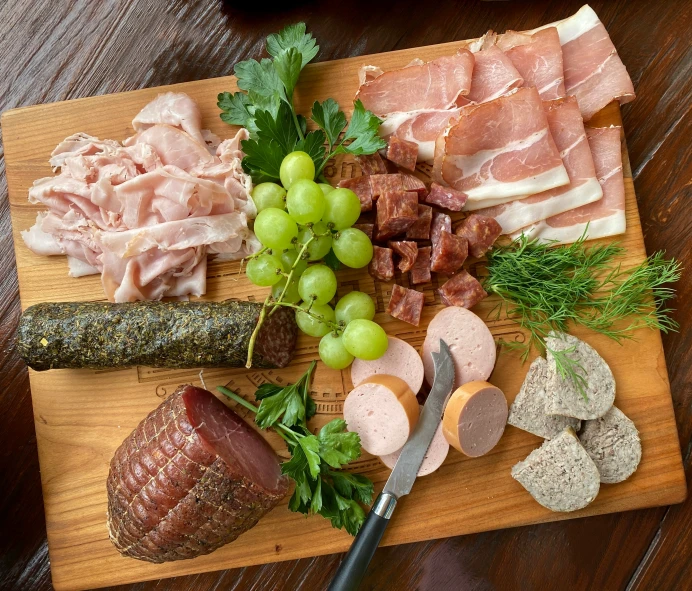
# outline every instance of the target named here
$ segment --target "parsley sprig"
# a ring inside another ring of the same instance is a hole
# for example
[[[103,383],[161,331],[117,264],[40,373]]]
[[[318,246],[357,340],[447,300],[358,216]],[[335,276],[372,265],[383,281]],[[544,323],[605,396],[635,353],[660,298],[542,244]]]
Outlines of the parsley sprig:
[[[309,154],[315,164],[316,178],[320,176],[328,160],[339,154],[366,155],[386,147],[386,142],[377,135],[381,120],[365,108],[359,100],[355,102],[350,124],[337,102],[330,98],[323,102],[315,101],[312,107],[311,120],[317,128],[309,132],[306,118],[294,110],[294,92],[302,70],[316,55],[320,48],[311,34],[307,33],[305,23],[297,23],[286,27],[278,33],[267,36],[266,49],[271,58],[244,61],[237,64],[235,70],[238,86],[243,92],[224,92],[218,95],[218,106],[222,110],[221,119],[229,124],[244,126],[250,133],[250,139],[241,142],[244,153],[243,169],[252,176],[254,183],[278,180],[281,161],[290,151],[301,150]]]
[[[355,536],[366,517],[361,504],[372,503],[373,484],[366,476],[342,471],[343,467],[361,456],[360,438],[357,433],[347,431],[344,419],[333,419],[314,434],[308,429],[307,422],[316,412],[315,404],[309,393],[311,380],[317,363],[313,361],[307,371],[296,383],[285,386],[262,384],[255,393],[255,397],[260,403],[258,407],[223,386],[216,387],[221,393],[255,413],[255,421],[261,429],[272,428],[284,439],[292,457],[281,465],[281,471],[295,481],[295,490],[289,502],[289,510],[306,514],[319,514],[331,521],[333,527],[343,529]]]

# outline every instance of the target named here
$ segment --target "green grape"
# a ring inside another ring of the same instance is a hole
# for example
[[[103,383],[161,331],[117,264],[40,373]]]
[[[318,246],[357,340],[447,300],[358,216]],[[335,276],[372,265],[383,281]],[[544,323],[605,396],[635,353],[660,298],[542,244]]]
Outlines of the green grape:
[[[352,291],[341,298],[337,303],[335,309],[336,322],[342,322],[347,326],[352,320],[359,319],[373,320],[375,313],[375,305],[371,297],[362,292],[356,291]]]
[[[249,260],[246,267],[246,273],[251,282],[256,285],[265,287],[274,285],[279,282],[282,278],[281,274],[284,270],[283,265],[279,256],[272,254],[265,253]]]
[[[347,351],[359,359],[366,360],[374,360],[379,358],[387,351],[388,345],[388,338],[386,333],[383,328],[371,320],[363,319],[354,319],[346,327],[342,336],[343,344]]]
[[[323,193],[325,196],[332,191],[336,189],[331,185],[327,183],[318,183],[318,186],[322,189]]]
[[[321,236],[316,236],[308,246],[306,250],[309,256],[310,261],[319,260],[326,256],[332,246],[332,236],[324,222],[318,222],[313,225],[312,232],[306,227],[299,228],[298,239],[298,244],[303,245],[312,237],[313,233],[318,234],[325,234]]]
[[[357,195],[349,189],[343,188],[335,189],[325,196],[326,202],[326,207],[322,218],[323,222],[332,223],[334,228],[338,230],[349,228],[356,222],[360,215],[361,211],[360,201]]]
[[[297,180],[313,180],[315,175],[315,166],[311,157],[306,153],[302,151],[294,151],[285,156],[280,166],[280,179],[283,186],[288,190]]]
[[[354,361],[354,356],[349,353],[345,348],[341,337],[330,332],[321,338],[319,345],[319,355],[323,362],[331,368],[339,370],[344,369],[350,365]]]
[[[298,280],[294,277],[285,292],[282,301],[295,304],[299,302],[301,298],[298,292]],[[277,301],[282,294],[288,278],[284,277],[272,287],[272,297]]]
[[[356,228],[349,228],[339,232],[338,237],[333,240],[332,248],[339,261],[345,265],[352,268],[360,268],[366,266],[372,258],[373,254],[373,247],[371,241],[365,233]]]
[[[324,322],[334,322],[335,317],[334,310],[327,304],[321,305],[317,304],[313,304],[309,311],[312,316],[302,311],[296,311],[296,322],[299,328],[305,333],[310,336],[317,337],[322,337],[331,331],[330,326]],[[308,306],[308,302],[304,302],[299,306],[305,310]],[[312,317],[317,315],[322,321]]]
[[[299,277],[307,268],[307,260],[301,259],[296,265],[294,269],[293,266],[299,254],[298,250],[295,248],[291,248],[283,251],[281,255],[281,260],[287,272],[290,272],[293,267],[294,278]],[[299,238],[300,240],[300,233]]]
[[[296,180],[287,191],[286,203],[289,214],[297,223],[302,224],[315,223],[321,219],[325,209],[326,203],[325,197],[322,191],[317,184],[310,180]]]
[[[285,209],[285,204],[286,190],[278,184],[270,182],[265,182],[255,186],[251,195],[256,206],[258,212],[268,208],[272,208]]]
[[[297,225],[285,211],[277,208],[267,208],[259,213],[254,224],[254,231],[257,237],[263,245],[269,248],[280,251],[290,247],[293,239],[297,236],[298,230]]]
[[[330,268],[322,264],[310,266],[301,276],[298,285],[298,290],[302,299],[306,302],[314,301],[317,304],[325,304],[333,298],[336,292],[337,286],[337,282],[335,274]]]

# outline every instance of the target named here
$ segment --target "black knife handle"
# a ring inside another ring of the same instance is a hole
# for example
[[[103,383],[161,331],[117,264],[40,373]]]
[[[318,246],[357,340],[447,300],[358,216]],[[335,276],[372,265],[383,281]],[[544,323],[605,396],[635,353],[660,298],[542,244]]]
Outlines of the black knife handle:
[[[327,591],[353,591],[357,590],[383,535],[396,504],[396,499],[393,495],[386,493],[380,493],[367,517],[329,586]]]

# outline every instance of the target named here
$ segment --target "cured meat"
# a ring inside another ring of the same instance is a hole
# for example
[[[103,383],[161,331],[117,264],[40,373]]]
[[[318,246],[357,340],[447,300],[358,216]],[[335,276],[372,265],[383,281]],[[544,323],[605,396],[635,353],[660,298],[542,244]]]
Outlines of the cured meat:
[[[466,106],[437,141],[433,177],[436,182],[448,185],[468,195],[468,206],[480,199],[514,197],[540,192],[569,183],[569,178],[549,130],[542,103],[536,88],[520,88],[508,94],[482,104]]]
[[[466,203],[468,197],[465,193],[456,190],[450,187],[445,187],[437,183],[432,182],[430,191],[425,199],[426,203],[433,204],[452,211],[461,211]]]
[[[340,180],[337,187],[343,188],[347,188],[353,191],[359,198],[361,205],[361,212],[372,211],[373,201],[371,184],[369,175],[363,175],[357,177]]]
[[[524,80],[524,85],[536,87],[542,100],[551,100],[561,98],[566,96],[564,81],[563,56],[558,32],[555,27],[550,26],[532,34],[521,33],[509,31],[497,37],[497,45],[509,58]]]
[[[351,227],[353,227],[362,231],[367,235],[370,240],[372,240],[373,236],[374,224],[366,223],[362,223],[364,224],[355,224]]]
[[[382,158],[379,153],[376,153],[369,155],[356,156],[355,159],[361,169],[363,175],[384,174],[391,172]],[[396,170],[392,171],[396,173]]]
[[[399,234],[405,233],[408,228],[417,220],[417,196],[415,192],[397,191],[385,192],[379,198],[377,207],[376,234],[376,239],[383,241]]]
[[[418,204],[418,219],[409,228],[406,232],[406,238],[411,239],[425,240],[430,238],[430,230],[432,219],[432,208],[426,205]]]
[[[622,165],[620,127],[586,129],[586,134],[593,158],[596,174],[604,195],[600,200],[546,219],[523,230],[527,236],[544,240],[554,240],[558,243],[570,243],[580,238],[586,232],[588,239],[593,239],[617,235],[625,232],[626,227],[624,179]],[[523,231],[517,231],[512,237],[519,235]]]
[[[439,288],[438,292],[443,302],[447,306],[455,306],[470,309],[482,300],[488,295],[479,282],[465,270],[461,270],[447,281]]]
[[[156,124],[166,124],[181,129],[201,145],[205,144],[201,128],[201,114],[197,105],[189,96],[183,93],[166,92],[158,95],[156,99],[147,104],[135,117],[131,123],[136,132],[143,131]]]
[[[398,166],[411,171],[415,170],[416,163],[418,155],[418,145],[414,142],[408,141],[393,135],[389,140],[387,152],[387,159]]]
[[[588,121],[594,115],[613,100],[618,100],[621,105],[634,100],[635,92],[631,79],[614,46],[603,24],[590,6],[584,5],[577,13],[566,19],[540,28],[556,27],[560,38],[563,55],[566,94],[576,96],[584,120]]]
[[[370,184],[372,201],[376,201],[384,192],[404,191],[403,178],[400,173],[395,173],[393,174],[375,174],[368,177]]]
[[[469,245],[467,239],[443,230],[434,244],[432,249],[431,270],[446,275],[451,275],[459,269],[468,256],[468,249]]]
[[[403,190],[416,192],[419,198],[423,198],[428,192],[424,182],[419,178],[413,174],[405,173],[401,173],[402,180]]]
[[[417,256],[418,247],[416,243],[412,241],[390,241],[388,244],[393,251],[401,257],[398,266],[399,270],[403,273],[408,272],[413,266],[416,260]]]
[[[419,325],[424,303],[424,295],[423,293],[394,284],[392,288],[391,298],[387,307],[387,313],[393,317],[415,326]]]
[[[456,235],[465,238],[468,242],[469,254],[474,257],[478,258],[484,255],[492,246],[503,230],[500,225],[492,218],[474,213],[467,217],[455,231]]]
[[[451,233],[452,231],[452,225],[451,218],[449,215],[438,212],[433,212],[430,235],[430,239],[433,245],[438,241],[440,234],[444,231]]]
[[[591,152],[577,102],[575,97],[543,102],[551,132],[570,179],[570,184],[521,199],[477,210],[479,214],[494,218],[501,225],[503,234],[508,234],[562,212],[596,201],[602,197],[603,192],[596,176]]]
[[[415,285],[430,282],[431,278],[431,247],[421,247],[423,248],[418,248],[416,260],[410,272],[411,283]]]
[[[390,281],[394,276],[393,250],[389,248],[385,248],[375,245],[373,248],[373,257],[369,265],[369,272],[371,276],[382,281]]]
[[[366,82],[360,86],[355,98],[361,100],[365,108],[380,116],[395,112],[425,109],[447,109],[453,106],[460,95],[468,94],[471,86],[471,77],[474,64],[474,57],[467,49],[460,49],[455,55],[442,57],[429,62],[413,65],[384,73]]]
[[[289,480],[281,474],[279,459],[264,439],[238,416],[206,390],[187,385],[179,388],[144,419],[117,449],[111,462],[107,483],[108,502],[107,523],[110,540],[122,555],[154,563],[186,559],[210,553],[233,540],[252,527],[286,495]]]

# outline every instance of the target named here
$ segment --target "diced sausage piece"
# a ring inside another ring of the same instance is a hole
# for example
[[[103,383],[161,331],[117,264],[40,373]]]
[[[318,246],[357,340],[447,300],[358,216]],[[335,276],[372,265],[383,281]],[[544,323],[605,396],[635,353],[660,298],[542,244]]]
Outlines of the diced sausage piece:
[[[402,177],[403,189],[407,191],[415,191],[418,195],[419,199],[423,199],[427,194],[428,190],[423,181],[419,178],[413,174],[407,173],[402,173],[401,176]]]
[[[465,270],[461,270],[441,286],[438,291],[444,304],[448,306],[455,306],[470,309],[483,299],[488,295],[479,282]]]
[[[418,204],[418,220],[406,231],[406,238],[410,239],[427,240],[430,236],[430,230],[432,219],[432,208],[426,205]]]
[[[418,249],[416,260],[411,270],[410,274],[411,282],[415,285],[430,282],[431,280],[431,247],[423,247]]]
[[[392,192],[386,192],[381,195],[377,207],[377,223],[376,240],[387,240],[392,237],[405,232],[417,219],[417,197],[415,193],[402,191],[396,191]]]
[[[504,394],[500,389],[485,381],[472,381],[461,386],[452,394],[445,410],[442,421],[443,432],[448,443],[462,453],[470,457],[477,457],[488,453],[499,441],[504,431],[508,414],[508,405]]]
[[[405,140],[399,138],[394,135],[390,137],[387,153],[387,159],[400,167],[411,171],[415,170],[416,163],[418,155],[418,144]]]
[[[455,235],[446,231],[442,231],[433,246],[431,264],[431,270],[435,272],[447,275],[451,275],[459,269],[468,256],[468,243],[466,239]]]
[[[440,339],[444,340],[450,348],[455,367],[455,387],[477,380],[487,380],[494,368],[496,357],[496,347],[494,339],[486,324],[476,315],[468,310],[458,307],[447,307],[437,313],[428,326],[426,337],[424,341],[422,358],[424,363],[426,380],[429,384],[433,383],[435,370],[431,352],[439,352]]]
[[[369,272],[371,276],[382,281],[390,281],[394,276],[394,272],[393,253],[392,249],[380,247],[375,245],[373,248],[373,257],[369,265]]]
[[[452,226],[451,217],[445,213],[433,212],[432,217],[430,235],[430,240],[434,246],[437,241],[441,232],[445,231],[451,233],[452,231]]]
[[[364,175],[386,174],[388,171],[384,161],[379,153],[375,153],[370,155],[356,156],[355,159],[362,171],[363,176]]]
[[[376,360],[367,361],[355,358],[351,367],[351,380],[354,386],[357,386],[369,377],[380,374],[393,375],[404,380],[415,394],[421,389],[424,378],[424,368],[423,363],[417,350],[404,340],[389,336],[387,350],[383,356]]]
[[[402,175],[398,173],[394,174],[376,174],[369,176],[371,191],[371,195],[374,202],[384,193],[387,192],[401,191],[405,190]]]
[[[394,376],[381,374],[369,377],[349,393],[343,404],[343,415],[349,431],[358,433],[364,450],[374,455],[385,455],[401,449],[408,439],[419,418],[419,407],[416,397],[403,379]]]
[[[369,211],[372,210],[373,201],[371,188],[370,177],[365,175],[342,180],[337,184],[341,188],[347,188],[353,191],[359,198],[361,205],[361,212]]]
[[[387,312],[393,317],[418,327],[424,303],[424,295],[423,293],[394,284],[392,290],[390,301],[387,308]]]
[[[353,227],[362,231],[372,240],[373,236],[374,226],[374,224],[368,223],[365,223],[361,224],[355,224],[351,227]]]
[[[453,211],[461,211],[465,204],[468,198],[467,194],[449,187],[445,187],[437,183],[433,182],[430,191],[426,197],[425,202],[430,204],[437,205],[443,208]]]
[[[494,218],[477,214],[470,214],[454,232],[459,236],[465,237],[468,241],[469,245],[469,252],[472,256],[477,258],[483,256],[491,247],[502,232],[502,227]]]
[[[403,274],[409,271],[415,263],[417,256],[418,247],[416,243],[412,241],[391,241],[387,244],[393,251],[401,257],[401,259],[398,264],[399,269]]]

